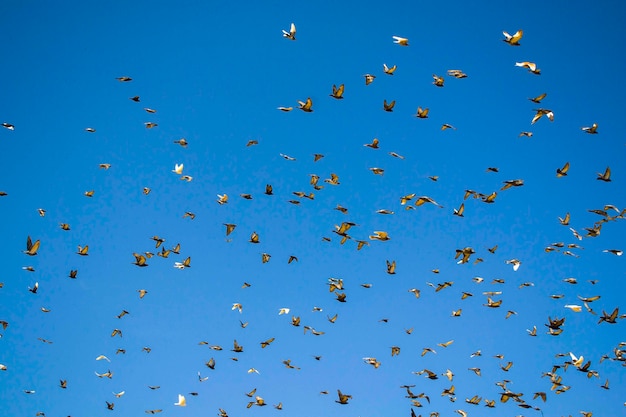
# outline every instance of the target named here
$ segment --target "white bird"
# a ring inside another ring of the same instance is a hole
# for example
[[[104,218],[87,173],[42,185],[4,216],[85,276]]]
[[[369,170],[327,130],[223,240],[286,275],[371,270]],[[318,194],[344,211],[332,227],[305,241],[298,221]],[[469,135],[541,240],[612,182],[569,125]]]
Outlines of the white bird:
[[[517,259],[513,259],[509,260],[505,260],[505,263],[513,265],[513,270],[516,271],[518,270],[520,265],[521,265],[521,261],[520,261]]]
[[[576,356],[571,352],[570,351],[570,356],[572,360],[573,365],[577,367],[578,368],[580,368],[584,361],[584,357],[581,355],[580,357],[576,358]]]
[[[398,44],[402,46],[408,46],[408,38],[405,38],[397,36],[393,35],[394,43]]]
[[[283,34],[283,38],[284,37],[291,40],[296,40],[296,36],[295,38],[296,32],[296,27],[294,23],[291,23],[291,24],[289,32],[285,30],[282,30]]]
[[[112,362],[104,355],[100,355],[94,359],[98,361],[101,360],[105,360],[109,362]]]
[[[174,403],[174,405],[183,407],[186,406],[186,400],[184,396],[180,394],[178,394],[178,402],[176,403]]]
[[[171,171],[175,173],[178,175],[182,175],[183,170],[184,166],[184,164],[180,163],[182,164],[175,164],[175,169]]]
[[[119,398],[125,394],[125,391],[122,391],[118,393],[113,392],[113,395],[117,398]]]
[[[287,314],[291,311],[290,310],[289,308],[280,308],[279,313],[280,314],[278,315]]]
[[[198,372],[198,378],[200,382],[203,382],[209,379],[209,377],[201,377],[201,375],[199,371]]]
[[[233,303],[231,310],[235,310],[235,309],[239,310],[240,313],[242,313],[242,304],[238,303]]]

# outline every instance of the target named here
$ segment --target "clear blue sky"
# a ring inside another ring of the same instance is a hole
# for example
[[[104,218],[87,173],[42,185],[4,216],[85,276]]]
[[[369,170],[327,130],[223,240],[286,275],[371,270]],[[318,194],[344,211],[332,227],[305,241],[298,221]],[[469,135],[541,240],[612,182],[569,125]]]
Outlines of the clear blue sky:
[[[512,400],[502,403],[500,382],[546,416],[622,415],[626,409],[624,366],[614,358],[621,342],[626,342],[623,320],[597,324],[603,311],[625,313],[624,257],[604,251],[626,249],[624,219],[615,218],[626,205],[626,142],[623,137],[624,57],[623,35],[626,7],[619,2],[548,2],[540,5],[495,3],[477,5],[464,2],[204,2],[180,1],[40,2],[7,0],[1,7],[0,122],[15,126],[0,133],[0,217],[2,221],[0,319],[9,325],[0,331],[0,414],[8,416],[73,416],[145,415],[144,411],[161,409],[164,416],[215,415],[221,407],[231,416],[252,415],[379,417],[416,414],[450,416],[463,409],[469,416],[540,415]],[[167,250],[180,243],[180,254],[146,259],[149,267],[137,268],[133,253],[158,252],[153,236],[162,237]],[[571,353],[583,357],[598,377],[565,365]],[[407,398],[406,383],[431,398],[419,409]],[[346,302],[341,304],[329,289],[328,278],[343,279]],[[545,375],[555,364],[566,391],[558,395]],[[547,335],[548,318],[566,318],[560,336]],[[344,245],[334,229],[343,222],[355,222]],[[467,189],[486,195],[498,192],[493,205],[465,195]],[[506,45],[502,31],[512,33],[523,30],[520,46]],[[454,251],[467,247],[474,249],[468,263],[458,264]],[[246,408],[252,388],[269,406]],[[496,402],[495,409],[464,402],[475,395]],[[25,254],[27,237],[41,241],[36,257]],[[554,122],[545,117],[530,125],[537,108],[552,110]],[[342,101],[329,97],[333,85],[346,85]],[[606,217],[598,237],[586,237],[587,229]],[[537,63],[541,76],[514,65],[524,61]],[[589,314],[579,297],[602,296],[588,305],[599,315]],[[281,36],[293,21],[297,29],[295,42]],[[582,246],[546,252],[545,248],[557,242]],[[498,309],[485,307],[490,290],[502,304]],[[428,196],[442,206],[414,204],[418,196]],[[338,389],[352,396],[347,405],[336,404]],[[506,180],[523,179],[523,186],[501,190]],[[388,231],[389,241],[370,240],[374,231]],[[313,112],[299,111],[297,102],[311,99]],[[417,106],[430,108],[427,119],[415,118]],[[171,171],[182,162],[189,183]],[[453,68],[469,75],[461,80],[445,74]],[[393,35],[409,38],[407,48],[393,43]],[[433,73],[445,78],[444,88],[433,86]],[[440,376],[434,381],[416,373],[426,369]],[[441,392],[454,384],[456,403]],[[319,191],[310,186],[310,174],[319,174]],[[383,111],[383,101],[397,101],[392,113]],[[180,270],[173,265],[191,257],[191,267]],[[187,407],[174,406],[179,393],[186,396]],[[363,362],[366,356],[382,362],[377,369]],[[392,76],[383,73],[383,63],[398,68]],[[323,182],[333,173],[339,176],[338,186]],[[387,274],[386,262],[396,261],[396,274]],[[610,166],[611,182],[596,179]],[[414,193],[417,197],[402,206],[399,198]],[[89,246],[88,256],[77,255],[77,246]],[[224,222],[238,225],[227,238]],[[314,200],[295,196],[298,191],[314,194]],[[228,194],[228,204],[217,204],[218,195]],[[259,244],[249,243],[253,231],[259,233]],[[527,100],[548,93],[539,105]],[[521,260],[517,272],[505,261]],[[362,146],[379,138],[379,149]],[[598,135],[582,131],[596,123]],[[555,175],[569,161],[567,176]],[[306,325],[325,334],[303,333]],[[452,382],[442,375],[448,369],[455,373]],[[437,292],[434,287],[445,282],[454,284]],[[300,327],[291,326],[292,316],[301,318]],[[245,349],[232,353],[234,339]],[[173,142],[183,138],[189,143],[186,149]],[[583,305],[578,314],[564,305]],[[401,347],[400,355],[391,356],[391,346]],[[464,203],[464,217],[452,215]],[[273,337],[273,343],[264,349],[259,343]],[[546,403],[532,396],[546,391]],[[367,87],[364,74],[377,76]],[[198,343],[223,346],[220,352]],[[357,251],[357,239],[370,244]],[[112,379],[95,376],[111,370]],[[569,226],[559,223],[570,212]],[[204,365],[214,357],[215,370]],[[580,242],[569,228],[585,236]],[[425,346],[437,351],[422,356]],[[230,309],[241,302],[242,312]],[[527,334],[536,325],[537,337]]]

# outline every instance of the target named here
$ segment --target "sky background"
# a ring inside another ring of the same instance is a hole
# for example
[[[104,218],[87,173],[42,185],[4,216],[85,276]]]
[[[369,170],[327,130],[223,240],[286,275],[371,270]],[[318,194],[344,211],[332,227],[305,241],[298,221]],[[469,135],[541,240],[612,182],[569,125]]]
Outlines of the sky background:
[[[2,222],[0,316],[9,326],[0,332],[0,414],[11,416],[71,416],[144,415],[144,411],[160,409],[167,416],[215,415],[221,407],[231,416],[254,415],[375,417],[417,414],[510,416],[616,415],[626,412],[624,362],[600,359],[626,341],[623,322],[597,324],[602,311],[625,313],[624,258],[602,251],[626,248],[624,219],[604,223],[599,237],[576,240],[570,227],[583,234],[603,217],[587,210],[626,206],[626,149],[622,131],[625,55],[622,40],[626,6],[620,2],[548,2],[541,5],[457,2],[207,2],[179,1],[40,2],[5,0],[1,7],[0,121],[16,126],[0,133],[0,218]],[[155,252],[155,234],[169,250],[180,242],[180,254],[147,259],[148,267],[135,267],[133,253]],[[502,390],[494,383],[507,379],[507,387],[542,412],[499,401]],[[588,360],[599,378],[564,366],[571,352]],[[400,197],[413,193],[432,198],[443,207],[400,205]],[[602,298],[589,304],[598,315],[572,312],[564,306],[598,294]],[[569,391],[556,395],[547,376],[555,364]],[[339,303],[327,284],[330,277],[343,279],[346,303]],[[405,383],[431,399],[418,409],[406,397]],[[543,250],[555,242],[580,245],[571,256]],[[566,319],[560,336],[547,335],[548,317]],[[355,222],[344,245],[333,230],[344,221]],[[492,205],[464,195],[467,189],[498,196]],[[457,264],[454,250],[468,247],[476,252],[467,264]],[[525,31],[518,47],[505,44],[502,32]],[[501,308],[485,308],[487,291],[500,291]],[[23,254],[28,236],[42,243],[36,257]],[[554,119],[530,123],[538,107],[554,111]],[[493,409],[464,402],[475,395],[498,402]],[[252,388],[269,406],[246,408]],[[522,61],[537,62],[539,77],[514,64]],[[329,98],[333,85],[345,84],[344,100]],[[281,37],[293,21],[298,29],[295,42]],[[183,181],[172,171],[179,162],[193,181]],[[505,180],[524,179],[524,186],[500,190]],[[314,111],[306,114],[296,107],[310,96]],[[445,75],[448,69],[463,70],[469,77],[460,80]],[[337,404],[337,389],[353,396],[347,405]],[[369,240],[374,231],[388,231],[390,241]],[[414,373],[426,368],[440,375],[436,381]],[[428,119],[415,118],[417,106],[430,108]],[[408,48],[393,44],[393,35],[409,38]],[[585,134],[580,128],[598,123],[598,135]],[[309,185],[310,174],[320,175],[320,191]],[[454,384],[456,403],[440,393]],[[433,86],[433,74],[445,76],[444,88]],[[191,256],[191,267],[180,270],[172,266]],[[568,161],[571,167],[566,178],[554,175]],[[397,101],[392,113],[383,111],[383,100]],[[386,261],[396,261],[396,275],[386,274]],[[333,173],[339,175],[339,186],[322,182]],[[393,76],[383,74],[383,64],[398,66]],[[187,397],[187,408],[174,406],[180,393]],[[314,192],[314,200],[295,197],[297,191]],[[596,180],[610,166],[611,183]],[[364,364],[363,357],[376,357],[381,367]],[[77,246],[89,245],[88,256],[77,256]],[[302,332],[305,325],[325,333],[319,336]],[[378,137],[380,150],[362,146]],[[436,293],[433,287],[445,281],[454,284]],[[558,219],[570,212],[570,226],[562,226]],[[547,392],[547,402],[532,398],[535,392]],[[539,106],[527,99],[548,93]],[[451,214],[465,202],[464,218]],[[228,194],[228,204],[217,204],[217,195]],[[227,238],[224,223],[238,224]],[[249,243],[251,232],[258,232],[260,244]],[[301,317],[301,327],[291,326],[292,315]],[[173,142],[182,137],[190,143],[186,149]],[[272,337],[276,340],[263,350],[259,343]],[[204,365],[212,357],[217,362],[214,371]],[[441,375],[449,368],[454,374],[453,382]],[[245,349],[231,353],[234,339]],[[521,260],[517,271],[504,261]],[[385,169],[382,176],[371,173],[372,166]],[[391,357],[391,346],[401,347],[400,355]],[[370,242],[358,252],[356,239]],[[377,77],[366,87],[363,74]],[[111,370],[111,380],[94,375]],[[278,106],[293,106],[291,113],[277,110]],[[281,364],[288,358],[298,371]],[[426,346],[437,351],[420,356]],[[224,348],[214,351],[201,341]],[[441,131],[444,122],[457,128]],[[274,196],[263,194],[270,183]],[[499,367],[514,362],[508,373]],[[27,291],[38,281],[37,294]],[[420,289],[420,299],[407,290]],[[230,308],[241,302],[242,313]],[[536,325],[537,337],[527,334]]]

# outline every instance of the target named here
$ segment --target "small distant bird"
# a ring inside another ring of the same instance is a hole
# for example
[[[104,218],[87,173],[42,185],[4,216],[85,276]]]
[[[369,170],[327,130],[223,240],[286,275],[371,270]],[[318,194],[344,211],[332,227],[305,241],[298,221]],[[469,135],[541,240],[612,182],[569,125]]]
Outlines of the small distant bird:
[[[385,98],[383,105],[383,107],[384,111],[391,112],[393,112],[393,108],[395,105],[395,100],[392,101],[388,103],[387,102]]]
[[[4,123],[3,121],[2,126],[9,130],[12,130],[12,132],[15,128],[16,127],[12,124],[5,122]]]
[[[294,23],[291,23],[290,29],[289,31],[283,30],[282,29],[283,37],[284,37],[291,40],[296,40],[296,27]]]
[[[121,77],[117,77],[116,79],[121,82],[127,82],[132,81],[132,78],[131,78],[127,76],[123,76]]]
[[[540,75],[541,70],[539,69],[535,63],[526,61],[522,61],[524,62],[517,62],[516,61],[515,66],[526,68],[528,69],[528,71],[536,75]]]
[[[183,395],[179,394],[178,395],[178,402],[176,403],[174,403],[174,405],[183,407],[186,406],[186,399]]]
[[[173,143],[178,144],[182,147],[185,148],[187,147],[188,143],[186,139],[184,138],[183,138],[173,141]]]
[[[34,256],[37,255],[37,252],[40,246],[40,240],[37,240],[33,243],[30,236],[28,236],[26,245],[27,247],[26,251],[22,252],[30,256]]]
[[[330,96],[336,99],[343,99],[344,88],[344,84],[341,84],[338,88],[337,86],[333,84],[332,89],[332,94],[331,92]]]
[[[593,123],[591,127],[582,127],[581,130],[587,133],[591,134],[595,134],[599,133],[597,131],[598,126],[597,123]]]
[[[364,75],[365,80],[365,84],[368,85],[372,83],[376,77],[375,75],[367,74]]]
[[[182,175],[183,170],[184,168],[184,164],[181,163],[181,164],[176,163],[175,166],[175,168],[171,171],[174,173],[178,175]]]
[[[529,98],[530,101],[536,104],[539,104],[547,95],[547,93],[543,93],[538,96],[533,98]]]
[[[140,96],[132,96],[134,97],[130,97],[129,99],[135,102],[140,102]]]
[[[429,109],[427,108],[421,109],[423,108],[419,107],[417,108],[416,117],[419,118],[428,118]]]
[[[562,176],[567,176],[567,173],[570,167],[570,163],[568,162],[566,162],[564,166],[561,168],[557,168],[556,173],[557,178],[564,177]]]
[[[291,107],[289,107],[280,106],[276,108],[279,110],[285,112],[289,112],[293,110],[293,107],[289,106]]]
[[[545,115],[551,122],[554,121],[554,114],[552,110],[547,109],[543,109],[539,108],[541,109],[536,109],[536,113],[531,122],[532,125]]]
[[[452,214],[460,217],[464,217],[463,212],[464,214],[464,203],[462,203],[458,209],[455,208]]]
[[[443,76],[439,76],[435,74],[433,74],[433,80],[434,78],[433,84],[438,87],[443,87],[444,85],[444,80]]]
[[[523,32],[520,28],[515,34],[511,35],[505,31],[502,32],[505,37],[506,38],[502,40],[512,46],[520,46],[519,40],[523,37]]]
[[[395,44],[397,44],[401,46],[408,46],[409,44],[408,42],[408,38],[405,38],[397,36],[393,35],[395,36],[392,36],[393,39]]]
[[[610,175],[611,177],[611,172],[610,167],[607,166],[607,167],[604,172],[605,173],[597,173],[597,178],[595,179],[600,180],[606,182],[611,182]]]
[[[158,126],[158,124],[153,122],[144,122],[144,124],[147,129],[151,129]]]
[[[393,65],[392,67],[389,67],[385,64],[383,64],[383,69],[385,74],[392,75],[396,71],[397,67],[397,65]]]
[[[312,105],[312,101],[310,97],[308,97],[306,101],[307,102],[298,101],[299,106],[301,106],[298,108],[305,112],[313,112]]]
[[[450,76],[460,79],[461,78],[466,78],[467,76],[468,75],[463,72],[464,71],[452,69],[454,70],[449,70],[447,71],[447,75]]]

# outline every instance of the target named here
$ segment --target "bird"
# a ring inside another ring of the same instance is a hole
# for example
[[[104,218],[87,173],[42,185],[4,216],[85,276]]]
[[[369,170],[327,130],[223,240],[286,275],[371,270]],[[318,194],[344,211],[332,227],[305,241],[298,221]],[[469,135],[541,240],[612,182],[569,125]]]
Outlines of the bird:
[[[343,99],[344,88],[344,84],[340,84],[338,88],[334,83],[332,87],[332,94],[331,92],[330,96],[336,99]]]
[[[546,116],[551,122],[554,121],[554,114],[552,110],[547,109],[543,109],[539,108],[541,109],[535,109],[536,113],[531,122],[531,124],[533,124],[538,121],[538,120],[544,116]]]
[[[583,127],[580,129],[586,133],[592,134],[596,134],[598,133],[597,129],[598,127],[597,123],[593,123],[591,127]]]
[[[428,118],[429,109],[427,108],[422,109],[422,107],[418,107],[417,109],[416,116],[418,118]]]
[[[512,46],[520,46],[519,40],[522,38],[523,34],[523,30],[520,29],[512,35],[511,35],[505,31],[502,32],[505,38],[505,39],[502,40]]]
[[[30,235],[27,238],[26,247],[26,251],[22,252],[30,256],[34,256],[37,255],[37,251],[39,250],[40,244],[40,240],[36,240],[35,242],[32,242]]]
[[[218,200],[216,200],[218,204],[223,205],[228,203],[228,195],[226,194],[222,194],[224,195],[217,194]]]
[[[432,76],[434,80],[433,83],[435,86],[440,87],[444,87],[444,81],[445,81],[443,76],[439,76],[435,74],[432,75]]]
[[[144,122],[144,124],[147,129],[151,129],[158,126],[158,124],[153,122]]]
[[[313,112],[312,105],[312,101],[310,97],[309,96],[306,100],[306,102],[298,101],[299,107],[299,109],[305,112]]]
[[[177,163],[176,162],[175,167],[172,171],[174,173],[178,175],[182,175],[184,167],[184,165],[183,163],[179,164]]]
[[[464,203],[462,203],[457,210],[455,207],[453,210],[453,215],[455,215],[460,217],[464,217]]]
[[[182,147],[185,148],[188,146],[188,143],[186,139],[184,138],[183,138],[173,141],[173,143],[178,144]]]
[[[392,101],[388,103],[387,102],[385,98],[383,105],[383,107],[384,111],[389,112],[393,112],[393,109],[395,105],[395,100]]]
[[[291,23],[289,31],[283,30],[282,29],[283,37],[284,37],[291,40],[296,40],[296,27],[294,23]]]
[[[338,396],[338,400],[336,400],[334,401],[340,404],[348,404],[348,402],[352,397],[351,395],[345,394],[343,394],[339,389],[337,390]]]
[[[83,247],[79,245],[78,246],[78,250],[76,253],[79,255],[84,256],[88,256],[88,254],[89,246],[87,245]]]
[[[600,180],[606,182],[611,182],[611,177],[610,179],[611,173],[610,167],[607,166],[604,172],[605,173],[597,173],[597,178],[595,179]]]
[[[408,40],[409,39],[398,36],[394,36],[396,35],[392,36],[393,39],[395,44],[397,44],[401,46],[407,46],[409,45]]]
[[[466,78],[468,77],[466,73],[465,73],[461,70],[455,69],[451,69],[453,70],[447,70],[447,75],[456,78],[460,79],[462,78]]]
[[[179,406],[183,407],[187,405],[185,396],[178,394],[178,401],[175,403],[174,404],[175,406]]]
[[[536,75],[540,75],[541,70],[537,67],[536,63],[531,62],[527,61],[522,61],[524,62],[517,62],[516,61],[515,66],[525,68],[529,69],[528,70],[528,71]]]
[[[133,253],[134,258],[135,256],[135,261],[136,262],[132,263],[140,267],[144,267],[148,266],[147,262],[146,261],[146,257],[143,255],[137,253]]]
[[[373,240],[386,241],[390,239],[387,232],[383,231],[373,231],[374,235],[370,235],[368,239]]]
[[[270,345],[275,339],[274,337],[271,338],[266,340],[260,343],[261,344],[261,348],[264,348]]]
[[[12,131],[15,130],[15,126],[13,124],[5,122],[3,122],[2,125],[4,127],[7,129]]]
[[[384,73],[389,75],[393,75],[397,68],[397,65],[393,65],[392,67],[389,67],[385,64],[383,64],[383,69]]]
[[[379,147],[379,139],[375,138],[374,137],[371,143],[367,143],[362,146],[368,147],[374,149],[378,149]]]
[[[570,167],[570,163],[568,162],[566,162],[562,168],[557,168],[556,173],[556,177],[559,178],[564,177],[562,176],[567,176],[567,173]]]
[[[372,83],[376,77],[375,75],[369,74],[365,74],[364,76],[365,80],[365,84],[368,85]]]
[[[387,259],[386,263],[387,265],[387,273],[390,274],[395,274],[396,265],[396,261],[395,260],[391,262],[390,263]]]
[[[529,98],[527,99],[536,104],[539,104],[547,95],[547,93],[543,93],[533,98]]]

